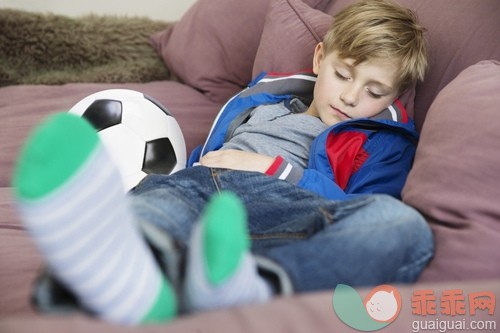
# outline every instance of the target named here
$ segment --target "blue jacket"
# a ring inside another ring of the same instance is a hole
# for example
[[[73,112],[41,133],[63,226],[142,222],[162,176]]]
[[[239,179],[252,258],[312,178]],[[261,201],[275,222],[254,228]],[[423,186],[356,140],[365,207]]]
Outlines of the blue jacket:
[[[351,120],[335,124],[327,129],[314,140],[311,146],[308,168],[304,171],[297,185],[330,199],[342,200],[354,195],[372,193],[385,193],[400,199],[400,194],[413,161],[418,137],[413,121],[409,118],[402,104],[397,99],[393,104],[374,117]],[[282,75],[262,73],[244,90],[232,98],[223,106],[214,123],[205,144],[194,149],[188,161],[188,165],[192,166],[207,152],[219,149],[223,144],[229,132],[243,122],[249,112],[258,105],[285,102],[298,97],[304,100],[311,100],[316,77],[310,73],[299,73],[291,75]]]

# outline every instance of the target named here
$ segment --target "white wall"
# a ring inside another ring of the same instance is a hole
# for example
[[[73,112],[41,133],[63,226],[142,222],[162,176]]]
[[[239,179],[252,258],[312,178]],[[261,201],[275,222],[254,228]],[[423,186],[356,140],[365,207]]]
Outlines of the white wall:
[[[111,15],[144,16],[163,21],[174,21],[179,19],[185,12],[196,0],[87,0],[81,1],[59,0],[0,0],[0,8],[6,8],[19,9],[28,11],[59,14],[70,16],[77,16],[92,13],[96,14]]]

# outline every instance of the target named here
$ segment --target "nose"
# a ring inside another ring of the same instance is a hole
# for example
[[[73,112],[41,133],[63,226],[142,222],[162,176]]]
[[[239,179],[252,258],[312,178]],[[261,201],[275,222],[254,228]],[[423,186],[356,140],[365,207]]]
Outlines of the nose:
[[[359,97],[359,93],[355,87],[349,86],[350,87],[345,87],[343,91],[340,96],[341,101],[347,106],[349,106],[353,107],[357,105]]]

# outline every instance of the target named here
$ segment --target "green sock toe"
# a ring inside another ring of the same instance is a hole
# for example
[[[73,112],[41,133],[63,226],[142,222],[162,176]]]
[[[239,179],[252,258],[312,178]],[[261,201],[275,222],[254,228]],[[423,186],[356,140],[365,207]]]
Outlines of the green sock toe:
[[[203,218],[204,223],[202,236],[203,244],[203,248],[208,279],[212,284],[217,285],[233,275],[238,266],[244,252],[249,249],[249,240],[248,236],[246,211],[243,205],[237,196],[232,193],[225,192],[212,198],[206,208]]]
[[[75,115],[67,113],[59,113],[49,117],[32,132],[20,153],[13,175],[13,185],[19,197],[27,199],[37,199],[47,194],[61,186],[77,171],[97,145],[99,141],[96,131],[87,121]]]

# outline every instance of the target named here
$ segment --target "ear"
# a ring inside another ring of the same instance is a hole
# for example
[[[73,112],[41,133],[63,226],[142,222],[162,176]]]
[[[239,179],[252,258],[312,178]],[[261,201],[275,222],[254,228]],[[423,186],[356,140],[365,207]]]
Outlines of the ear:
[[[324,46],[322,42],[321,42],[317,44],[314,51],[313,62],[313,71],[316,76],[319,72],[320,65],[324,57]]]

